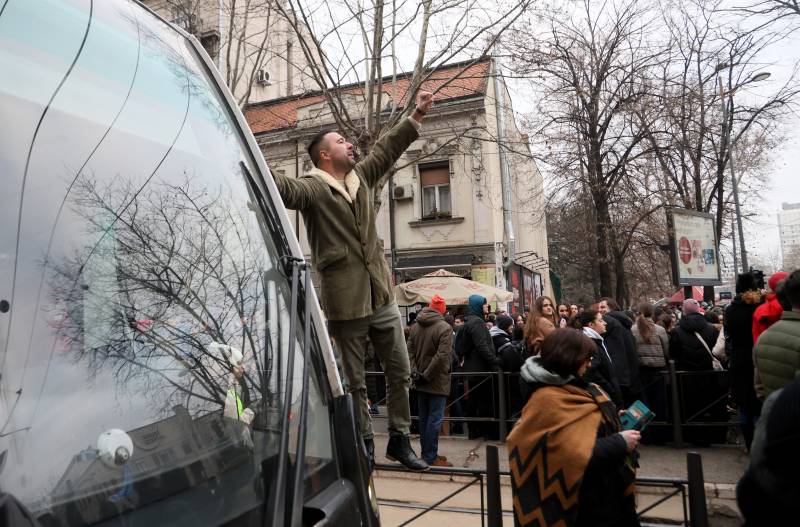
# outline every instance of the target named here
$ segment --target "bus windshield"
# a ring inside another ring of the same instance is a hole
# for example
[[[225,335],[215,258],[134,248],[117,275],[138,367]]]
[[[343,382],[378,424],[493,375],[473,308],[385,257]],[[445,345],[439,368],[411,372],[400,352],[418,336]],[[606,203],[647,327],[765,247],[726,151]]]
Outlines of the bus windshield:
[[[51,0],[7,0],[0,11],[0,121],[5,129],[0,146],[0,169],[4,185],[0,215],[0,298],[7,308],[0,318],[0,492],[11,494],[45,525],[84,525],[116,520],[184,525],[221,524],[247,514],[263,514],[282,427],[280,407],[297,401],[282,401],[287,372],[282,368],[289,348],[289,285],[280,267],[279,235],[265,225],[246,174],[257,172],[225,102],[188,39],[131,1]],[[314,376],[309,405],[312,438],[330,437],[325,400]],[[321,461],[332,457],[322,439],[308,454]]]

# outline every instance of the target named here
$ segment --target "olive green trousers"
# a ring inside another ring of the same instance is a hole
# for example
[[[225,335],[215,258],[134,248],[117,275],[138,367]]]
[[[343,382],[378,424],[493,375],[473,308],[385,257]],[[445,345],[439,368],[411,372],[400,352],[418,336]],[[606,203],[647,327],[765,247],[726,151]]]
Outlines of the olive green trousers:
[[[391,435],[408,435],[411,421],[409,405],[410,365],[399,310],[395,302],[377,309],[370,317],[343,321],[328,321],[329,331],[340,354],[343,368],[359,421],[362,438],[373,438],[371,417],[368,411],[364,364],[367,336],[382,364],[385,375],[388,415],[388,428]]]

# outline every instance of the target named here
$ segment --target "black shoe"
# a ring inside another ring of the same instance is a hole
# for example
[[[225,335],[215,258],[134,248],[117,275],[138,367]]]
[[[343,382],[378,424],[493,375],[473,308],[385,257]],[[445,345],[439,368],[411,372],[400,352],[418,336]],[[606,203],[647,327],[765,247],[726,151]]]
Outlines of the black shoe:
[[[375,449],[374,444],[374,440],[371,438],[364,438],[364,445],[366,450],[368,463],[368,470],[370,474],[373,472],[375,463],[375,457],[374,453]]]
[[[429,469],[429,465],[417,456],[410,445],[410,441],[408,436],[391,436],[388,443],[386,453],[386,458],[400,463],[410,470],[415,471],[425,471]]]

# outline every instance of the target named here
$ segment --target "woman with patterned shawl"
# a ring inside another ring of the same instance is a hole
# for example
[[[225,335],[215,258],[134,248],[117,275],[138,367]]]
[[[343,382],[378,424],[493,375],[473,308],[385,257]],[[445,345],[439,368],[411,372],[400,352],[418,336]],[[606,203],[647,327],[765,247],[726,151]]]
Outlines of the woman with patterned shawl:
[[[583,527],[623,527],[640,525],[635,511],[634,466],[631,455],[640,440],[639,431],[621,431],[616,408],[599,386],[585,382],[583,377],[597,348],[591,339],[574,329],[565,328],[554,331],[543,341],[540,354],[527,359],[521,370],[523,392],[532,392],[523,410],[522,417],[507,438],[515,515],[515,525],[527,527]]]

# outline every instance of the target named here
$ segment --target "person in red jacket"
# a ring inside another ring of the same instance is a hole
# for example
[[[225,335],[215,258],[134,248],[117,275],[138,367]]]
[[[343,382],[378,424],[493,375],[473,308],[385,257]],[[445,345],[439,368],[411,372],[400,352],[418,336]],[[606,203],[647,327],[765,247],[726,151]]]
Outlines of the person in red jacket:
[[[773,274],[769,279],[768,284],[771,292],[767,296],[766,302],[759,306],[753,314],[752,330],[754,342],[758,339],[759,335],[782,317],[783,309],[778,301],[775,293],[777,289],[778,283],[788,277],[788,273],[781,271]]]

